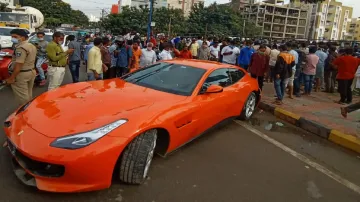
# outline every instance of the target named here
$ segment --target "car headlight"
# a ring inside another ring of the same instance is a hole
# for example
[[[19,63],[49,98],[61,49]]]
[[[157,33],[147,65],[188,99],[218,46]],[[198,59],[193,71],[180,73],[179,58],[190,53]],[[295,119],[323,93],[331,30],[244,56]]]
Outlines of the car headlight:
[[[85,147],[93,143],[104,136],[120,126],[126,123],[128,120],[124,119],[120,119],[122,120],[119,120],[99,128],[94,130],[79,134],[68,136],[62,137],[57,139],[50,144],[50,146],[58,148],[67,149],[77,149]]]

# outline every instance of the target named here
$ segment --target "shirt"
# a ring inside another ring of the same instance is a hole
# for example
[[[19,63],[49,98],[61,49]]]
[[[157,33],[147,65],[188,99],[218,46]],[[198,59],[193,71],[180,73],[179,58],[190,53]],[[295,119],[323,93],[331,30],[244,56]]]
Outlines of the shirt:
[[[223,62],[226,63],[235,65],[236,63],[237,58],[240,53],[240,50],[236,47],[231,46],[227,46],[223,48],[221,52],[221,55],[223,55]],[[228,55],[224,55],[224,53],[229,53],[227,52],[232,52],[232,54]]]
[[[93,71],[95,71],[99,74],[103,73],[102,62],[102,58],[100,48],[96,46],[92,46],[94,47],[90,49],[88,53],[88,62],[87,60],[88,73],[93,73]]]
[[[142,67],[150,65],[155,63],[157,58],[156,55],[155,51],[151,50],[150,51],[145,48],[145,49],[140,50],[142,51],[140,59],[140,67]]]
[[[299,54],[294,50],[292,50],[288,52],[293,55],[295,58],[295,66],[292,67],[292,70],[295,71],[296,70],[296,66],[298,63],[299,58]]]
[[[194,43],[190,45],[190,50],[192,55],[196,57],[197,57],[199,48],[200,47],[198,43]]]
[[[57,43],[53,41],[51,41],[48,45],[46,49],[49,60],[50,65],[57,67],[60,66],[65,67],[65,66],[67,63],[67,53],[64,52],[61,46]]]
[[[70,55],[69,60],[70,61],[80,61],[81,59],[81,46],[79,42],[74,41],[70,41],[68,45],[69,50],[70,49],[74,49],[74,52]]]
[[[249,65],[250,63],[251,58],[253,54],[256,51],[253,48],[249,47],[245,47],[241,49],[240,54],[238,58],[238,64],[241,65]]]
[[[311,54],[307,55],[307,64],[303,70],[303,73],[307,75],[315,75],[316,73],[316,68],[319,61],[319,57],[315,54]]]
[[[111,63],[111,56],[109,50],[110,49],[104,46],[103,45],[100,49],[102,57],[102,60],[103,64],[110,65]]]
[[[357,69],[360,65],[360,59],[349,55],[344,55],[346,56],[341,56],[335,59],[336,60],[332,63],[339,68],[338,69],[337,79],[348,80],[353,79],[357,70]]]
[[[117,62],[117,58],[114,54],[114,52],[117,48],[117,46],[118,45],[114,44],[112,46],[111,45],[109,49],[108,49],[111,56],[111,67],[115,67]]]
[[[136,49],[132,49],[132,55],[131,70],[132,68],[136,69],[140,67],[140,59],[142,52],[139,46],[138,49],[134,50]]]
[[[116,66],[121,67],[128,67],[129,65],[129,59],[132,58],[132,48],[129,46],[124,46],[120,48],[118,48],[118,50],[119,52],[117,56],[117,61]]]
[[[271,50],[270,54],[270,58],[269,65],[271,66],[275,66],[278,56],[280,53],[280,51],[276,49],[272,49],[274,50]]]
[[[173,59],[169,51],[167,51],[164,49],[159,55],[160,59],[163,60],[169,60]]]
[[[19,63],[24,65],[21,68],[21,70],[24,70],[33,69],[35,65],[36,55],[37,55],[37,51],[36,47],[29,43],[25,41],[15,45],[15,51],[12,60],[14,63],[12,64]]]
[[[40,56],[45,56],[47,55],[46,48],[48,44],[48,42],[44,40],[43,41],[39,41],[38,44],[40,47],[37,52],[37,55]]]
[[[220,46],[214,47],[215,46],[210,46],[210,49],[211,57],[215,57],[217,60],[219,58]]]
[[[88,46],[87,44],[84,55],[84,60],[87,61],[88,59],[88,54],[91,48],[95,46],[94,45],[92,41]]]
[[[320,68],[324,68],[325,64],[325,60],[327,59],[328,55],[324,52],[320,50],[317,50],[315,54],[319,57],[319,61],[318,66]]]

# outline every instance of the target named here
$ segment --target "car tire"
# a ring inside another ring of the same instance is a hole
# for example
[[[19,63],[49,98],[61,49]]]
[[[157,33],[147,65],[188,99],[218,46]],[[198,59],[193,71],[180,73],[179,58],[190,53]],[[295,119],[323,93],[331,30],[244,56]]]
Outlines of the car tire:
[[[246,102],[243,107],[242,111],[239,117],[240,120],[249,120],[252,116],[254,113],[256,105],[256,94],[253,92],[251,92]]]
[[[121,181],[130,184],[142,184],[146,180],[149,169],[154,153],[156,144],[157,136],[157,129],[149,130],[138,136],[128,145],[124,151],[120,160],[120,170],[119,176]]]

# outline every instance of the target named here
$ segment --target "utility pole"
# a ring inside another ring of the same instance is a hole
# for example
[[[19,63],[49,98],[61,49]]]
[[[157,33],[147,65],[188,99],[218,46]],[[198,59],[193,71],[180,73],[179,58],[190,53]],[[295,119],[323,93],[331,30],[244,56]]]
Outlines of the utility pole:
[[[150,0],[150,8],[148,20],[147,36],[147,42],[150,42],[151,28],[152,17],[153,9],[154,0]]]
[[[168,37],[170,37],[171,31],[171,22],[172,18],[170,16],[170,20],[168,30]]]

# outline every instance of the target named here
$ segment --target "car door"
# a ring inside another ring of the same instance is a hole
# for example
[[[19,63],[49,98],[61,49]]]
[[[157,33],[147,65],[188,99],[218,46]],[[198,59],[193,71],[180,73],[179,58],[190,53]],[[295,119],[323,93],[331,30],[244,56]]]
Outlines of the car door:
[[[228,73],[228,68],[215,69],[210,75],[209,75],[205,81],[202,86],[202,91],[194,98],[194,102],[198,107],[197,113],[193,115],[196,121],[197,119],[197,126],[196,135],[200,134],[223,120],[226,118],[226,110],[228,107],[227,105],[231,104],[228,98],[230,96],[231,92],[228,87],[231,85],[231,79]],[[219,85],[223,87],[223,92],[215,93],[204,93],[207,87],[212,85]]]
[[[227,89],[229,92],[229,99],[228,97],[230,103],[227,107],[226,111],[228,117],[241,115],[240,114],[244,104],[245,103],[248,96],[245,92],[248,92],[245,90],[246,86],[246,82],[242,82],[242,78],[245,76],[245,72],[243,70],[236,68],[229,68],[228,70],[229,76],[231,80],[231,85],[228,86]]]

